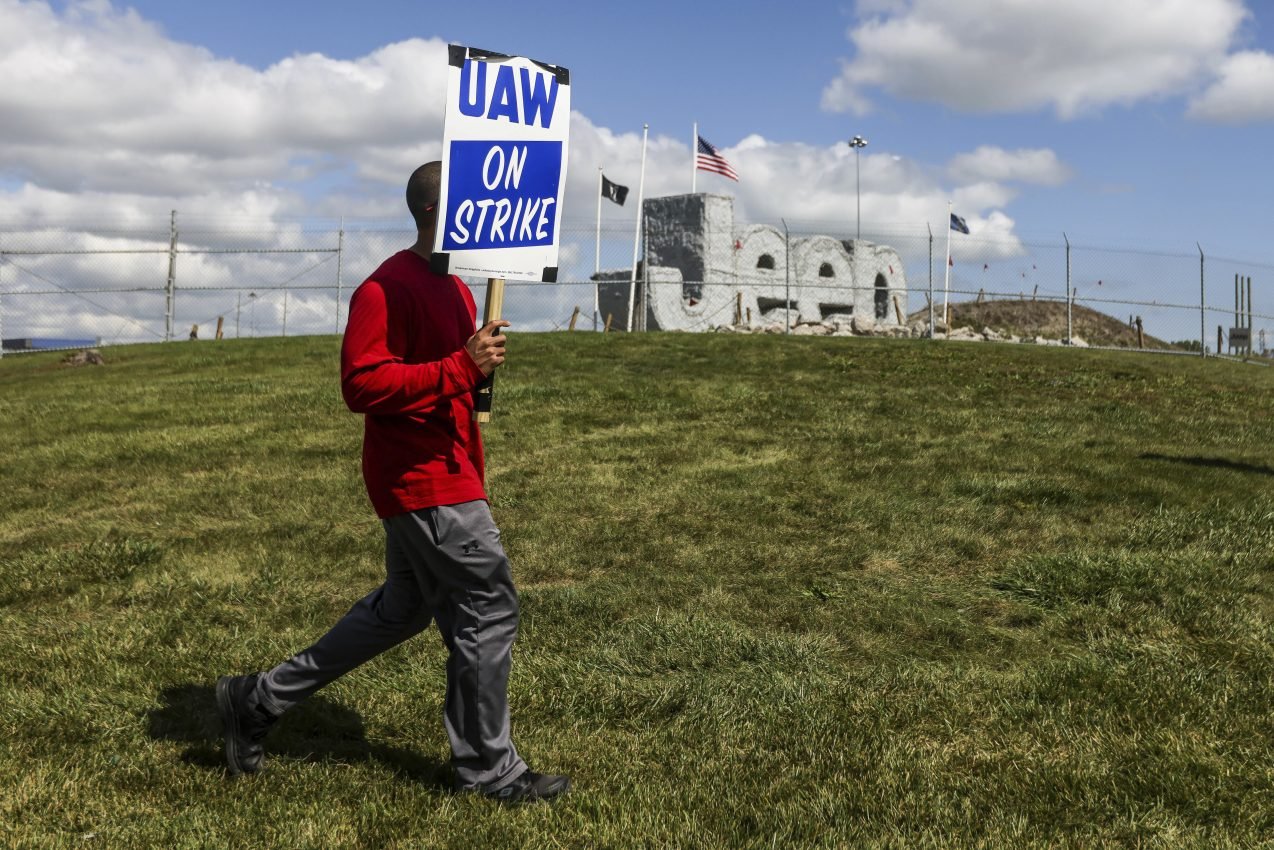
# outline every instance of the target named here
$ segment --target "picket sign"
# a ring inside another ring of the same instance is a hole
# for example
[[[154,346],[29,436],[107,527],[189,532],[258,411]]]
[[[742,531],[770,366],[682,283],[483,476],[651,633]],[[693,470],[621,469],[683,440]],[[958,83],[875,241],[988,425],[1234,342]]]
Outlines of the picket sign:
[[[569,72],[563,68],[520,57],[452,45],[449,49],[448,83],[443,138],[442,179],[437,230],[430,264],[436,272],[489,278],[553,282],[557,281],[561,210],[566,180],[570,110]]]

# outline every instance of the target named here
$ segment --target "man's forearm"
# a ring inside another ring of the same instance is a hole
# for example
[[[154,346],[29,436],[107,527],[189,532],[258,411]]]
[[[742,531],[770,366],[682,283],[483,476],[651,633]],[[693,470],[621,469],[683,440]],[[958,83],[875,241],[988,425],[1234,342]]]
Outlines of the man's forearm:
[[[388,360],[363,367],[354,366],[342,378],[342,394],[347,405],[353,412],[380,415],[404,414],[427,410],[444,401],[471,391],[483,379],[484,374],[464,348],[441,360],[417,365]]]

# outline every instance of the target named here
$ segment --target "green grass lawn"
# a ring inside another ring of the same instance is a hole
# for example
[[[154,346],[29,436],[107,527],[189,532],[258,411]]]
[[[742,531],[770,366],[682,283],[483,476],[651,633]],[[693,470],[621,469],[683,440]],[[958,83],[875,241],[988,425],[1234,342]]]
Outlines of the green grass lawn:
[[[271,767],[261,776],[232,780],[224,772],[212,688],[218,675],[267,667],[309,643],[381,579],[382,535],[359,478],[360,420],[340,403],[335,337],[165,344],[106,349],[106,367],[61,368],[56,354],[3,358],[0,374],[0,840],[21,847],[1087,847],[1254,847],[1274,843],[1274,369],[1211,360],[1016,346],[766,336],[515,334],[486,435],[490,493],[520,588],[524,615],[510,689],[516,741],[534,768],[573,775],[576,790],[559,804],[514,809],[451,794],[441,713],[444,650],[433,629],[342,680],[284,719],[269,741]]]

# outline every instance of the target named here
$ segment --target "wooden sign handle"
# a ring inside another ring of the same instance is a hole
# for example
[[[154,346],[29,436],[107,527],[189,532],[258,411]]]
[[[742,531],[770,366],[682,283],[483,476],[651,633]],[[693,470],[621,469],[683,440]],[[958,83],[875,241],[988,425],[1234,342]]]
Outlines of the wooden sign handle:
[[[502,318],[502,309],[505,280],[501,278],[488,279],[483,325],[484,327],[491,322]],[[480,423],[490,422],[493,393],[494,372],[482,381],[474,390],[474,419]]]

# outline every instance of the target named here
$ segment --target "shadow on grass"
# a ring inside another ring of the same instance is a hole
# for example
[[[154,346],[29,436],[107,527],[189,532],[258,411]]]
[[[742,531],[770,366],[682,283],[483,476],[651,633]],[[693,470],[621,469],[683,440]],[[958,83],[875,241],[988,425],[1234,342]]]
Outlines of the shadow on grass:
[[[446,791],[453,790],[452,773],[448,764],[406,749],[367,741],[362,717],[356,712],[321,697],[314,697],[293,709],[279,721],[267,740],[267,756],[279,756],[309,762],[331,761],[355,763],[373,759],[386,765],[404,778]],[[146,713],[150,738],[189,744],[181,757],[184,762],[207,769],[224,770],[223,738],[213,685],[189,684],[165,688],[160,695],[161,706]]]
[[[1143,453],[1137,457],[1141,460],[1150,460],[1165,461],[1204,467],[1220,468],[1265,475],[1274,476],[1274,468],[1263,465],[1258,465],[1217,458],[1210,458],[1195,456],[1178,457],[1153,453]]]

